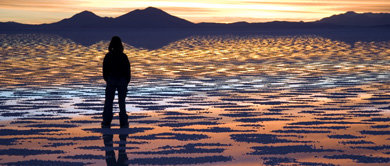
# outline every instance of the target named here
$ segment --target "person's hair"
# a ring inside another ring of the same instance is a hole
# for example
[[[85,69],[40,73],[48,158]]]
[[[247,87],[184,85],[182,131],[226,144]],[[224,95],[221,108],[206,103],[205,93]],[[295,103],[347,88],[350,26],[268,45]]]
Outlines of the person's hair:
[[[124,49],[120,38],[117,36],[113,36],[110,43],[108,48],[109,52],[118,52],[122,53]]]

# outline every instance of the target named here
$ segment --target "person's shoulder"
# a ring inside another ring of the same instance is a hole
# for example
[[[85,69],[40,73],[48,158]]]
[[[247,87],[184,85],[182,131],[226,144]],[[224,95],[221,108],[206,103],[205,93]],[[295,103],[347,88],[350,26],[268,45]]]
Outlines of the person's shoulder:
[[[122,52],[122,56],[126,58],[127,58],[127,54],[123,53]]]
[[[107,58],[113,55],[112,54],[111,52],[107,52],[105,55],[105,58]]]

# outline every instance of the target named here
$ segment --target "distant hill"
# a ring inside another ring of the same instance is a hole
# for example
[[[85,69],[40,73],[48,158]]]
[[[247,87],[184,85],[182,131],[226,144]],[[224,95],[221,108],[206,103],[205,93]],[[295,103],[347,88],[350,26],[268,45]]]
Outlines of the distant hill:
[[[307,29],[330,28],[363,27],[371,27],[380,26],[388,28],[390,27],[390,13],[361,13],[349,12],[324,18],[317,21],[309,22],[297,22],[277,21],[261,23],[235,22],[237,23],[198,23],[196,24],[181,18],[171,15],[160,9],[152,7],[149,7],[142,10],[138,9],[115,18],[107,17],[101,17],[89,11],[84,11],[73,16],[54,23],[37,25],[23,24],[12,22],[0,22],[0,30],[9,30],[13,31],[28,30],[48,30],[69,29],[74,30],[81,29],[86,30],[106,28],[124,29],[131,28],[139,29],[160,28],[180,28],[203,29],[215,29],[219,30],[240,29],[292,29]]]
[[[160,28],[171,27],[191,27],[195,24],[191,22],[181,18],[174,16],[171,15],[160,9],[152,7],[148,7],[148,8],[141,10],[138,9],[118,17],[114,19],[113,24],[114,22],[114,26],[125,27],[147,28],[156,28],[156,27]]]
[[[113,18],[105,17],[101,17],[89,11],[83,11],[83,12],[76,14],[73,16],[69,18],[61,20],[61,21],[46,25],[47,27],[64,28],[92,28],[100,26],[109,22],[113,20]]]
[[[171,15],[157,8],[149,7],[142,10],[137,9],[128,13],[115,18],[105,17],[100,17],[93,13],[89,11],[84,11],[73,16],[69,18],[50,24],[43,25],[43,27],[48,28],[96,28],[94,29],[103,28],[169,28],[175,28],[190,27],[194,25],[194,23]]]
[[[241,22],[229,23],[200,23],[196,24],[198,28],[204,28],[208,29],[209,28],[214,29],[218,28],[223,29],[252,29],[250,30],[257,29],[289,29],[310,28],[321,28],[338,27],[337,25],[321,23],[311,22],[297,22],[277,21],[272,21],[274,22],[256,23]]]
[[[13,22],[0,22],[0,30],[12,30],[16,31],[21,30],[26,30],[38,28],[41,25],[36,25],[24,24]]]
[[[390,13],[359,13],[361,14],[351,11],[345,13],[331,16],[329,17],[324,18],[316,22],[323,23],[350,26],[373,26],[390,25]]]

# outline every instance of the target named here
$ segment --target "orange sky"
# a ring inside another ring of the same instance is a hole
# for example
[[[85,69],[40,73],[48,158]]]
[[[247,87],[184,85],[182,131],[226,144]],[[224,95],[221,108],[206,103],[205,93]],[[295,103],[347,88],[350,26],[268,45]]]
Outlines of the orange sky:
[[[390,12],[390,0],[280,0],[276,1],[272,0],[153,0],[149,1],[131,0],[0,0],[0,22],[12,21],[35,24],[55,22],[71,16],[84,10],[88,10],[93,12],[100,16],[115,17],[126,13],[135,9],[142,9],[151,6],[162,9],[173,15],[186,19],[193,22],[234,22],[239,21],[258,22],[262,22],[278,20],[283,21],[312,21],[335,14],[343,13],[347,11],[366,12]]]

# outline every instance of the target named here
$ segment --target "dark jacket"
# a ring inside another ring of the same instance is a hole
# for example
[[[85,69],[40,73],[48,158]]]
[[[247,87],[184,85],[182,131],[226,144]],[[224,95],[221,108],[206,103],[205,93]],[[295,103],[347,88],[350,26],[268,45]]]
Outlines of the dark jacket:
[[[117,79],[124,78],[128,81],[126,82],[129,83],[131,78],[131,74],[130,63],[126,55],[127,54],[114,52],[108,52],[104,58],[103,65],[103,77],[106,83],[108,79]]]

